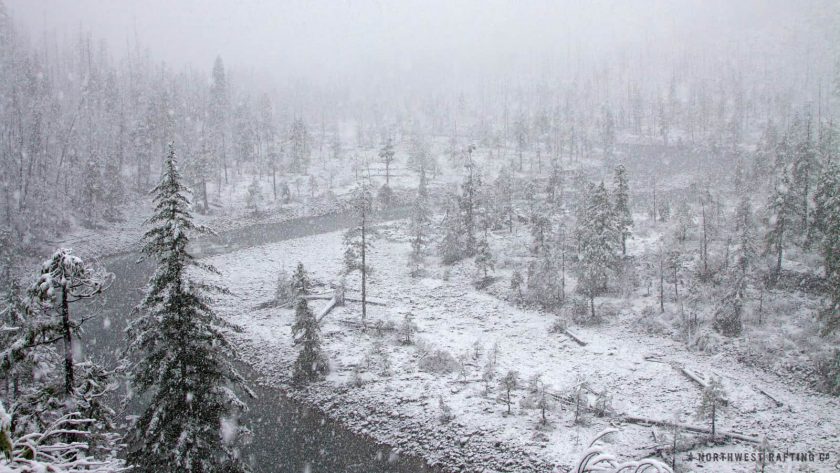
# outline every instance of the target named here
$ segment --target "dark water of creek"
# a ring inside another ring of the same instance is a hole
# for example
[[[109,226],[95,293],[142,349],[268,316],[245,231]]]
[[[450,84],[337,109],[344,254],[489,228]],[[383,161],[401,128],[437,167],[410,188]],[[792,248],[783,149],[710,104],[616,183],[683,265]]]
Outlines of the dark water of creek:
[[[259,376],[244,364],[240,364],[242,372],[257,395],[257,399],[247,399],[250,411],[241,419],[252,431],[253,439],[243,452],[256,473],[281,472],[332,473],[348,472],[395,473],[418,473],[435,471],[416,458],[396,455],[386,446],[379,445],[367,438],[353,433],[319,413],[285,397],[280,390],[256,383]],[[90,309],[98,311],[100,315],[86,324],[83,343],[88,355],[111,365],[124,346],[123,331],[132,309],[141,299],[143,287],[151,274],[152,266],[147,263],[136,263],[136,253],[106,258],[103,262],[109,272],[115,273],[114,282],[99,301],[91,304]],[[351,221],[346,214],[332,214],[327,216],[301,218],[282,223],[259,224],[201,239],[195,244],[197,256],[230,252],[257,245],[339,230],[348,227]],[[383,220],[406,217],[407,209],[394,209],[380,216]]]

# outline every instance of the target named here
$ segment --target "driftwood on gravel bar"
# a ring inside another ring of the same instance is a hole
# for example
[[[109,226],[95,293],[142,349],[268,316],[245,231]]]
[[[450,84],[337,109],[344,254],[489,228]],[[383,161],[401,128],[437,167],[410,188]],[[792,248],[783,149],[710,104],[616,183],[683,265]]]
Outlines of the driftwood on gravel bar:
[[[625,422],[646,425],[654,425],[672,428],[676,426],[680,429],[684,431],[699,433],[703,433],[711,435],[711,430],[708,428],[684,424],[676,424],[672,422],[629,415],[622,417]],[[749,442],[757,444],[761,443],[761,439],[756,437],[734,432],[720,431],[716,430],[715,435],[720,437]]]
[[[581,346],[585,346],[588,344],[587,343],[567,329],[563,332]]]

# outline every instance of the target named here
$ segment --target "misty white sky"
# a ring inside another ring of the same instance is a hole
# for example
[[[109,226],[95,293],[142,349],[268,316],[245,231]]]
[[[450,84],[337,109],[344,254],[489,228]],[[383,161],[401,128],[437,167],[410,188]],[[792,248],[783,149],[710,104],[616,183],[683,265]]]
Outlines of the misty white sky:
[[[363,79],[371,76],[436,78],[462,75],[502,74],[576,61],[579,54],[620,53],[621,49],[702,48],[709,42],[718,45],[742,47],[758,34],[773,33],[781,43],[796,41],[809,26],[800,19],[803,5],[828,5],[826,1],[807,2],[756,0],[631,1],[619,0],[580,1],[502,0],[471,1],[419,0],[384,1],[366,0],[323,1],[317,0],[6,0],[15,20],[36,42],[43,30],[69,41],[82,29],[107,42],[114,53],[137,40],[156,58],[177,66],[189,64],[207,70],[218,54],[233,68],[265,71],[278,78],[288,76],[308,80]]]

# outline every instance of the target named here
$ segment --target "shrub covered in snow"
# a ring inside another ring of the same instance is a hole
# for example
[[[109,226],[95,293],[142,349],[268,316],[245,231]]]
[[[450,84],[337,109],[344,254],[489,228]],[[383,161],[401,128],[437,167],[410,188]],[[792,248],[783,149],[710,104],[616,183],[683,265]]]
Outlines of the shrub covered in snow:
[[[458,362],[448,351],[437,349],[422,358],[421,359],[418,364],[420,370],[432,373],[445,374],[451,373],[458,369]]]

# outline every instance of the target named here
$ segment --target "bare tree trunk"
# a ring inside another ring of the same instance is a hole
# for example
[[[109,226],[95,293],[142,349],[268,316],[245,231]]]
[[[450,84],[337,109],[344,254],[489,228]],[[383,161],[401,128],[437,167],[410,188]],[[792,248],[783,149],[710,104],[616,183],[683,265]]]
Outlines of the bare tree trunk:
[[[664,275],[663,260],[660,254],[660,259],[659,263],[660,263],[659,273],[660,277],[659,290],[660,309],[661,313],[664,313]]]
[[[61,308],[62,326],[64,346],[65,370],[65,393],[68,395],[72,394],[74,385],[74,368],[72,342],[68,297],[67,290],[67,285],[62,285]]]
[[[708,248],[707,229],[705,207],[705,203],[701,201],[702,223],[703,234],[702,251],[702,256],[704,272],[704,276],[708,274]]]
[[[366,271],[366,216],[366,211],[363,209],[361,231],[362,244],[361,247],[361,269],[362,285],[361,289],[362,307],[362,321],[363,329],[366,330]]]

